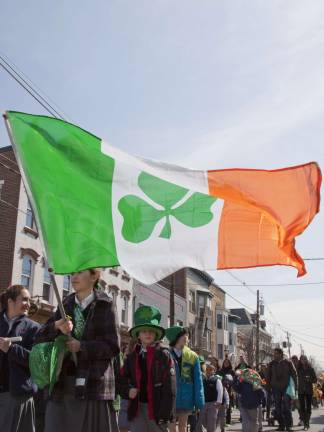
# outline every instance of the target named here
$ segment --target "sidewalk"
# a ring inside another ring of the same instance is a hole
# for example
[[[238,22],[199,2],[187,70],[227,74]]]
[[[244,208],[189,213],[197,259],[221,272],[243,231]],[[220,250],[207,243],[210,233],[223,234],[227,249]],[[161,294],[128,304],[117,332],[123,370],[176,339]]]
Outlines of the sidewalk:
[[[319,407],[321,408],[313,410],[311,421],[311,426],[309,430],[311,432],[324,432],[324,407]],[[232,417],[233,421],[232,425],[226,428],[226,432],[237,431],[241,431],[241,423],[238,421],[239,417],[239,411],[235,410]],[[298,413],[295,411],[293,414],[294,420],[294,424],[293,431],[303,431],[303,427],[297,426],[299,420],[298,417]],[[268,427],[266,422],[264,422],[263,427],[263,432],[272,432],[276,430],[278,426],[272,427]]]

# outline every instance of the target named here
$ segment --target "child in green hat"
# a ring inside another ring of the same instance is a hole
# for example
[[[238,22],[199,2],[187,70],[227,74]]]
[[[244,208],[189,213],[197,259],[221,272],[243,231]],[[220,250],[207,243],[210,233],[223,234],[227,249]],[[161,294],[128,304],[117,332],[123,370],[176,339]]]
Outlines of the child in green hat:
[[[176,387],[174,363],[171,355],[168,349],[161,346],[160,341],[164,336],[165,330],[160,326],[161,314],[157,308],[152,306],[141,306],[136,311],[134,317],[135,325],[130,331],[131,338],[139,340],[133,352],[128,355],[122,368],[119,388],[119,392],[122,398],[129,399],[128,416],[131,432],[159,432],[168,430],[168,424],[175,418],[175,407]]]
[[[166,336],[169,341],[171,354],[174,360],[176,373],[177,385],[176,410],[176,414],[178,421],[178,428],[179,432],[185,432],[187,427],[188,417],[193,411],[202,409],[205,403],[201,369],[198,355],[187,346],[188,340],[188,331],[184,327],[178,326],[174,326],[166,329]],[[176,427],[174,422],[171,427],[171,431],[176,432]]]

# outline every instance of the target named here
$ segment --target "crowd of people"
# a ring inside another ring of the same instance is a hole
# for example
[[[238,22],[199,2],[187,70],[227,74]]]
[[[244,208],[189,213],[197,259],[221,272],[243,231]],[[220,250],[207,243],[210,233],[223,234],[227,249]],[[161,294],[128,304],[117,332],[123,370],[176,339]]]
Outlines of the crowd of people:
[[[304,355],[299,358],[285,359],[281,348],[275,348],[273,361],[255,371],[241,356],[235,369],[227,357],[220,367],[217,360],[202,357],[189,348],[187,328],[174,326],[164,329],[160,324],[162,315],[155,306],[141,306],[135,311],[134,325],[130,330],[130,343],[121,353],[115,308],[112,299],[98,287],[100,272],[97,268],[72,274],[71,281],[75,292],[63,301],[68,320],[62,317],[59,310],[46,324],[42,326],[28,318],[30,295],[27,289],[19,285],[10,286],[1,296],[0,331],[0,431],[5,432],[63,431],[100,432],[157,432],[161,431],[224,432],[226,425],[231,424],[233,408],[239,408],[243,432],[261,432],[264,420],[270,424],[277,422],[279,431],[290,431],[293,424],[292,409],[298,407],[301,425],[308,430],[314,398],[321,401],[323,393],[314,370]]]

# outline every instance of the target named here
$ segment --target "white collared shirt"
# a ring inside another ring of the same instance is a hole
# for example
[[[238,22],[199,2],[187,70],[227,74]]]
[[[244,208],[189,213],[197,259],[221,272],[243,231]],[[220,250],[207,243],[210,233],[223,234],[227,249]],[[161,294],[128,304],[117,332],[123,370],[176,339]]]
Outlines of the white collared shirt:
[[[174,348],[173,349],[173,350],[179,359],[182,355],[182,350],[180,349],[181,350]]]
[[[86,309],[94,300],[95,299],[95,295],[93,291],[92,293],[81,301],[77,298],[77,295],[75,295],[75,301],[78,306],[82,309],[82,311]]]

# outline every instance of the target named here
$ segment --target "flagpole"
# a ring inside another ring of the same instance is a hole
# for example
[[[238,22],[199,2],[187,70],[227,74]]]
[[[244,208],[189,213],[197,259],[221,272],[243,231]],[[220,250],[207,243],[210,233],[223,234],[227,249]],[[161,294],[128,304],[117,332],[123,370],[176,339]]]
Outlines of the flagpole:
[[[9,121],[8,116],[6,111],[3,116],[10,141],[13,148],[21,176],[27,192],[28,192],[28,197],[32,203],[33,199],[30,189],[29,191],[27,180],[26,182],[25,179],[24,171],[20,163],[19,157],[16,152],[16,148]],[[45,258],[45,264],[48,269],[50,275],[51,283],[53,287],[58,306],[62,319],[67,320],[69,319],[66,314],[64,308],[56,282],[55,276],[53,270],[48,268],[47,258]],[[43,240],[41,231],[39,232],[43,250],[46,256],[46,249]],[[72,352],[72,358],[76,366],[77,364],[77,358],[76,353]],[[71,334],[67,334],[68,340],[73,339]],[[37,213],[34,212],[36,219],[36,223],[38,222],[37,217]],[[37,228],[40,225],[37,223]],[[31,206],[34,208],[36,206]]]

